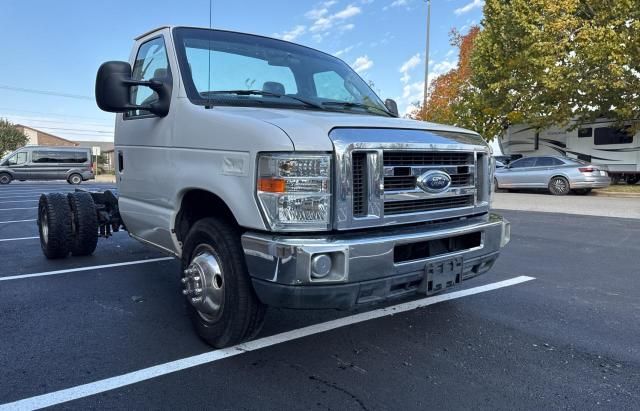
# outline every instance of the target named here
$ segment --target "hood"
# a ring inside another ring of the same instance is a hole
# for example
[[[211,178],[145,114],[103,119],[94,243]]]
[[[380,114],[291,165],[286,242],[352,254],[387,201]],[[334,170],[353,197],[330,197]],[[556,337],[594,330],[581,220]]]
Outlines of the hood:
[[[333,151],[333,144],[329,136],[332,130],[339,128],[361,128],[439,131],[469,134],[475,136],[480,143],[484,145],[480,136],[475,132],[456,127],[420,121],[372,115],[304,110],[268,108],[234,107],[219,108],[237,115],[243,115],[269,123],[279,128],[289,136],[297,151]]]

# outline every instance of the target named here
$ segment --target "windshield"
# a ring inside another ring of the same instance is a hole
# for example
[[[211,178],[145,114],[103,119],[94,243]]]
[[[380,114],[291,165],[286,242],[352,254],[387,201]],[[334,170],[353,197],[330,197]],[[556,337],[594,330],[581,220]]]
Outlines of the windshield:
[[[175,28],[174,36],[179,63],[188,96],[193,103],[203,105],[222,105],[267,106],[356,112],[389,116],[384,104],[370,88],[347,64],[332,56],[306,47],[278,40],[253,35],[205,29]]]

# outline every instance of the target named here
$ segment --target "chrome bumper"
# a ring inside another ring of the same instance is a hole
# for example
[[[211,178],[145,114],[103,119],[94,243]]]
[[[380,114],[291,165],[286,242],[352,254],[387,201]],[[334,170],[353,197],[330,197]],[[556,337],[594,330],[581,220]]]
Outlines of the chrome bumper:
[[[434,262],[455,259],[462,265],[460,282],[490,269],[497,258],[500,248],[508,243],[510,236],[510,223],[498,215],[488,214],[483,216],[443,223],[398,228],[398,227],[355,233],[345,233],[316,236],[288,236],[248,232],[241,237],[248,268],[258,297],[268,305],[295,308],[349,308],[359,304],[372,302],[424,290],[425,266]],[[316,256],[328,256],[331,262],[328,271],[326,263],[319,271]],[[320,279],[317,271],[329,272]],[[417,252],[405,252],[413,249],[414,244]],[[430,255],[423,258],[415,255]]]

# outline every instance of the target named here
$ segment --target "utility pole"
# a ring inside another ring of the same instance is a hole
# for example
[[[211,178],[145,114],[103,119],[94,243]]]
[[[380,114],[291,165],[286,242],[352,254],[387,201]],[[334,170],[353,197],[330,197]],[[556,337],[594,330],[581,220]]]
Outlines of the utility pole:
[[[431,4],[431,0],[425,0],[427,4],[427,13],[426,36],[426,41],[425,64],[424,92],[423,101],[423,110],[426,110],[427,105],[428,91],[429,66],[429,57],[430,35],[430,26]]]

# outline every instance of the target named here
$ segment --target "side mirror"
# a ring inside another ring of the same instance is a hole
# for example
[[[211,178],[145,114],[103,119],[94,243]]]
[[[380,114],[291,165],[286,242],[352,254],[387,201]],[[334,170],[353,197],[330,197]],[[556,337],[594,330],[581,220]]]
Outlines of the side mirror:
[[[95,89],[96,102],[99,108],[105,111],[119,113],[134,110],[144,110],[161,117],[167,116],[169,110],[171,95],[171,81],[169,76],[162,79],[155,78],[148,81],[133,80],[131,67],[129,63],[117,61],[111,61],[102,64],[99,69],[97,75]],[[134,86],[139,86],[148,87],[157,93],[158,99],[147,105],[138,105],[130,103],[131,97],[130,88]]]
[[[385,102],[385,106],[387,107],[388,111],[395,115],[393,116],[399,117],[399,113],[397,103],[392,99],[386,99]]]

